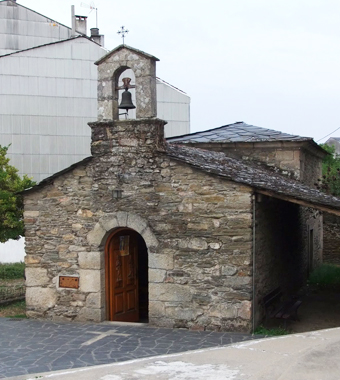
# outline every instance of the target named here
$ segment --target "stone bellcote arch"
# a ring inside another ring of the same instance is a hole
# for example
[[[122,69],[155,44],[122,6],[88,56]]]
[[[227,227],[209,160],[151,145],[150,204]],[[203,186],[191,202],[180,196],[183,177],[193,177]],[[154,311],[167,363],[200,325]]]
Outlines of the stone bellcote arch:
[[[118,91],[116,90],[118,83],[118,79],[122,72],[128,69],[132,69],[135,75],[136,95],[136,119],[149,118],[153,118],[157,116],[156,81],[156,61],[160,60],[153,56],[133,48],[126,45],[121,45],[111,51],[95,63],[98,67],[98,121],[119,120],[118,97]]]
[[[88,243],[94,248],[104,249],[105,244],[107,238],[110,234],[115,228],[124,227],[130,228],[134,230],[140,234],[143,238],[147,246],[148,250],[153,249],[155,250],[159,244],[157,239],[145,220],[138,215],[130,212],[118,212],[114,213],[107,214],[101,218],[99,220],[94,227],[89,233],[87,237]]]

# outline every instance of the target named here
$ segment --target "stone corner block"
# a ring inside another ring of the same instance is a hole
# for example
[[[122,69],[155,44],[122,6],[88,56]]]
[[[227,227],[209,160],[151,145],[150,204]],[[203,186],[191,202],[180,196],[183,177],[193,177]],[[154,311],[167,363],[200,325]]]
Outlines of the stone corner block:
[[[104,309],[91,308],[87,308],[85,307],[81,309],[78,315],[75,320],[76,321],[81,321],[86,322],[84,321],[101,322],[104,320]]]
[[[151,227],[147,227],[146,229],[141,232],[141,234],[149,250],[151,246],[156,248],[159,244],[158,240],[157,239],[150,228]]]
[[[139,233],[140,233],[147,228],[147,223],[143,218],[136,214],[130,213],[128,214],[127,223],[128,227],[131,228]]]
[[[48,276],[47,273],[47,269],[43,268],[35,267],[28,267],[25,269],[26,281],[26,285],[27,287],[36,286],[40,286],[49,284],[51,281]]]
[[[163,283],[166,276],[166,271],[164,270],[158,269],[154,269],[150,268],[149,271],[149,282],[152,283]]]
[[[90,245],[98,247],[100,246],[105,235],[107,231],[104,229],[102,227],[98,222],[93,229],[93,230],[90,231],[87,236],[87,240]]]
[[[152,317],[163,317],[165,314],[165,306],[164,302],[154,301],[150,301],[149,304],[149,316]]]
[[[86,301],[86,307],[89,308],[97,308],[95,309],[103,308],[105,305],[105,299],[104,294],[103,292],[99,292],[97,293],[91,293],[87,296]]]
[[[128,213],[127,212],[123,212],[121,211],[116,213],[116,217],[118,224],[119,227],[128,227],[127,221],[128,217]]]
[[[26,301],[27,307],[36,307],[40,309],[46,310],[55,306],[57,299],[57,294],[56,289],[50,288],[32,287],[28,287],[26,290]]]
[[[101,291],[101,280],[102,274],[100,270],[80,269],[79,272],[79,289],[80,291],[85,293],[92,292],[96,293]]]
[[[103,229],[104,229],[108,232],[117,227],[119,227],[119,224],[117,219],[115,215],[113,214],[108,214],[110,215],[106,215],[99,220],[99,222]]]
[[[78,259],[79,267],[82,269],[102,269],[104,266],[104,255],[99,252],[79,252]]]
[[[157,269],[168,270],[174,269],[174,263],[173,254],[161,254],[149,252],[149,268],[153,269]]]

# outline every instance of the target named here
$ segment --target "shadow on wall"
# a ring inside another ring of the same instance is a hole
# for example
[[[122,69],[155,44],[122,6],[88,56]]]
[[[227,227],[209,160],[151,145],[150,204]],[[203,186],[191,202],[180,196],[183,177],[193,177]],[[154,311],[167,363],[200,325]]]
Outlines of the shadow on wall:
[[[10,240],[5,243],[0,243],[0,263],[9,263],[22,262],[24,261],[25,253],[24,242],[25,244],[25,238],[23,237],[18,240]]]

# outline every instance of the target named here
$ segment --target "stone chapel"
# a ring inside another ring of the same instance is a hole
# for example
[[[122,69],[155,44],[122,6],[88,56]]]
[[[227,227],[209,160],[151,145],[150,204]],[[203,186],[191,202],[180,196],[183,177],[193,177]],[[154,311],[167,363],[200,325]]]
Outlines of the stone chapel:
[[[289,178],[282,167],[268,167],[243,156],[236,155],[221,145],[201,145],[193,138],[190,145],[181,139],[164,141],[164,120],[156,119],[156,57],[122,44],[98,61],[98,122],[88,123],[92,131],[91,156],[44,180],[24,193],[26,241],[26,292],[27,314],[30,318],[42,318],[58,321],[104,321],[147,322],[155,326],[178,327],[200,330],[237,331],[251,332],[261,320],[263,313],[260,300],[265,293],[279,285],[286,295],[296,291],[305,281],[311,268],[322,261],[322,211],[340,215],[340,200],[319,192],[299,176],[304,171],[300,168]],[[119,119],[119,79],[127,68],[135,75],[136,119]],[[294,142],[295,154],[321,154],[311,141]],[[279,137],[266,157],[284,156],[284,145]],[[302,161],[298,158],[294,161],[298,166]]]

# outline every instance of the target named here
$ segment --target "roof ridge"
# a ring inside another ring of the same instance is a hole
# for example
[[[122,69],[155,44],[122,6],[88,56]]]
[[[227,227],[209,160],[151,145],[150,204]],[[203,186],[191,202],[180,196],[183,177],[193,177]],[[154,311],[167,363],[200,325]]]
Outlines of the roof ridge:
[[[241,121],[239,122],[235,122],[230,124],[224,125],[220,127],[216,127],[208,130],[200,131],[187,134],[175,136],[167,138],[167,140],[175,139],[182,137],[189,136],[193,136],[199,134],[216,130],[231,126],[237,124],[242,124],[249,125]]]
[[[0,59],[4,57],[10,56],[16,54],[32,50],[51,45],[53,45],[66,42],[77,39],[82,38],[84,38],[88,40],[93,43],[97,44],[97,45],[102,47],[105,50],[107,50],[89,37],[85,35],[78,35],[76,36],[65,39],[47,43],[45,44],[34,46],[24,49],[16,51],[2,55],[0,55]],[[2,0],[5,1],[12,1],[10,0]]]
[[[178,136],[174,136],[166,139],[171,142],[186,143],[193,143],[206,142],[212,143],[216,142],[220,143],[225,142],[244,142],[275,141],[287,141],[288,139],[296,141],[300,141],[313,140],[313,138],[290,134],[285,132],[278,131],[273,129],[260,127],[245,123],[246,122],[234,122],[236,123],[226,125],[216,128],[211,129]],[[217,135],[209,139],[209,137],[213,132]]]

